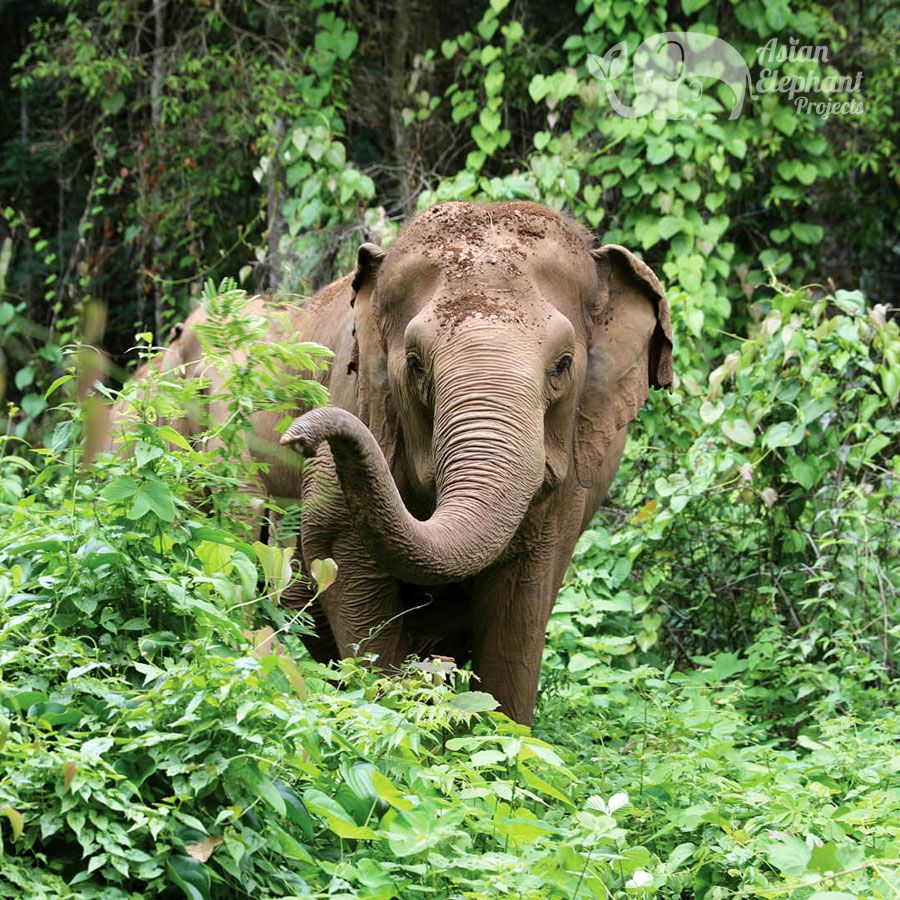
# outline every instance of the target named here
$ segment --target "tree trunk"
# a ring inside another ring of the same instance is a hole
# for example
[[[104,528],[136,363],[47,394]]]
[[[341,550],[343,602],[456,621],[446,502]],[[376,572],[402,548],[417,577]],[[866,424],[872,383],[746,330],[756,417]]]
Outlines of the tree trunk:
[[[161,126],[162,112],[162,94],[165,75],[164,68],[164,0],[152,0],[152,8],[154,27],[154,47],[153,51],[150,88],[151,110],[151,132],[157,165],[157,170],[163,161]],[[163,308],[161,284],[157,277],[151,280],[151,295],[153,299],[153,330],[155,343],[160,343],[162,338],[163,320]],[[150,241],[150,273],[155,274],[154,270],[162,251],[162,240],[155,228]],[[150,209],[155,213],[161,203],[161,193],[157,183],[150,191]]]

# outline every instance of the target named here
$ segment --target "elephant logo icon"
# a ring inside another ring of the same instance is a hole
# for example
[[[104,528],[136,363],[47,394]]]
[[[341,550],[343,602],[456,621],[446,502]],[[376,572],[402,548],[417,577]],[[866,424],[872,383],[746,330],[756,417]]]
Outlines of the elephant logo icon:
[[[613,88],[611,83],[625,72],[628,59],[628,48],[625,42],[616,43],[603,57],[590,53],[587,58],[588,71],[595,77],[605,82],[607,96],[614,110],[623,118],[636,118],[649,115],[659,119],[684,119],[689,109],[700,101],[704,90],[704,79],[714,79],[727,85],[733,95],[729,118],[734,120],[740,115],[747,94],[753,97],[751,73],[741,54],[728,43],[716,37],[699,32],[666,32],[653,35],[641,42],[635,51],[632,64],[634,92],[634,106],[626,105]]]

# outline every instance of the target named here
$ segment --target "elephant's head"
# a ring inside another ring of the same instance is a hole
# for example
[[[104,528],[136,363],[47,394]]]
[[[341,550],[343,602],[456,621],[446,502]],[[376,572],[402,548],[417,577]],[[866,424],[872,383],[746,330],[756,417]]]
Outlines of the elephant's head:
[[[337,408],[317,409],[297,419],[283,438],[309,456],[323,439],[329,442],[350,512],[376,559],[399,578],[422,584],[463,579],[489,566],[507,547],[530,507],[564,484],[590,486],[616,433],[633,418],[652,387],[671,382],[671,341],[667,304],[652,270],[625,249],[614,244],[592,250],[590,234],[558,214],[534,203],[512,202],[489,206],[449,202],[429,209],[412,222],[387,253],[368,243],[359,250],[354,290],[359,419]],[[424,521],[407,512],[394,481],[399,480]]]

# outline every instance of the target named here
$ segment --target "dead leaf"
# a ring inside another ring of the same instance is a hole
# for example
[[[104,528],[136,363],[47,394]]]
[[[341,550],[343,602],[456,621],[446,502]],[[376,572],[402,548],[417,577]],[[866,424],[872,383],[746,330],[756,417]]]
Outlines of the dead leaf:
[[[772,487],[766,487],[760,492],[760,496],[767,508],[771,508],[778,499],[778,494]]]
[[[210,857],[216,848],[224,842],[224,837],[220,835],[210,835],[200,842],[186,845],[187,852],[191,857],[200,862],[205,863]]]
[[[63,764],[64,786],[67,790],[69,788],[77,772],[77,764],[73,761]]]
[[[430,658],[412,663],[412,667],[427,673],[443,675],[451,673],[457,669],[454,657],[436,655],[432,655]]]
[[[283,644],[277,640],[277,633],[271,626],[267,626],[261,629],[253,631],[245,629],[244,634],[252,644],[251,655],[260,660],[273,653],[282,656],[286,652]]]
[[[629,520],[629,524],[636,524],[650,519],[658,503],[658,499],[654,498],[649,501]]]

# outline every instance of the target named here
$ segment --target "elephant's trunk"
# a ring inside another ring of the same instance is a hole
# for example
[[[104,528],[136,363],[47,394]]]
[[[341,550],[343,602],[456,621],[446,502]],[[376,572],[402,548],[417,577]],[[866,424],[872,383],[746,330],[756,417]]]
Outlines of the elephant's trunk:
[[[435,411],[435,442],[437,506],[428,521],[417,520],[405,507],[380,447],[367,427],[350,412],[331,407],[314,410],[295,420],[280,442],[295,445],[308,457],[323,440],[328,442],[351,517],[370,553],[387,572],[402,580],[421,585],[446,583],[468,578],[494,563],[511,541],[542,482],[544,473],[542,424],[528,424],[524,404],[514,402],[494,410],[470,396],[457,404],[445,404]],[[509,434],[518,435],[512,448]]]

